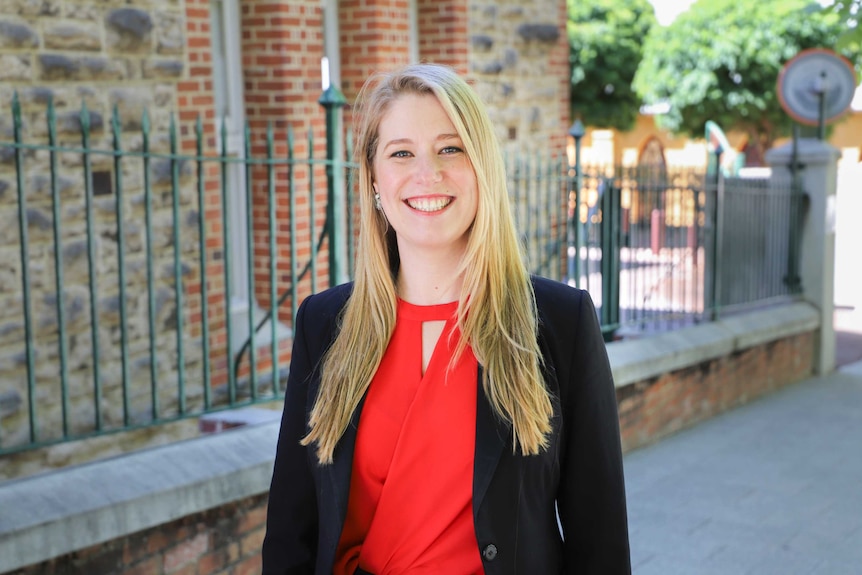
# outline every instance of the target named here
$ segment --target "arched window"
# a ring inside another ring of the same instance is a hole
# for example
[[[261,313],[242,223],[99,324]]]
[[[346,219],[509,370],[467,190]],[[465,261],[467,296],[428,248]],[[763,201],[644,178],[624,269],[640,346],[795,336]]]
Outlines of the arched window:
[[[638,165],[644,167],[648,167],[660,170],[666,170],[666,163],[663,146],[657,137],[651,136],[641,148],[638,159]]]

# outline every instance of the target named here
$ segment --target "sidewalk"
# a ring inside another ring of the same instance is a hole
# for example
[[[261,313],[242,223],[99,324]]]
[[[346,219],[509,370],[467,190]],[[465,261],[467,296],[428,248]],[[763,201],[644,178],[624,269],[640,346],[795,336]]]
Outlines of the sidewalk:
[[[862,573],[862,361],[843,366],[827,377],[809,379],[625,456],[632,560],[635,575],[794,574],[855,575]]]

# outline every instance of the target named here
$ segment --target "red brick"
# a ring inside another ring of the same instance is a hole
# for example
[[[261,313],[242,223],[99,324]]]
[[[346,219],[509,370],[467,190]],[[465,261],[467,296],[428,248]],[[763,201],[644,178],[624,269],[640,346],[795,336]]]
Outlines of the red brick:
[[[209,538],[207,534],[200,533],[170,549],[164,556],[164,568],[165,572],[171,574],[176,573],[179,569],[188,564],[195,562],[209,550]]]

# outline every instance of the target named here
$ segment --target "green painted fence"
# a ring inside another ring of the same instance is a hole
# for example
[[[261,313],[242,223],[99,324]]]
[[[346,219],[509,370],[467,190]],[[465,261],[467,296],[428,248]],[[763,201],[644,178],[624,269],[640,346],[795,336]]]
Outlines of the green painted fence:
[[[354,165],[341,159],[352,152],[341,137],[327,137],[326,157],[315,157],[312,132],[300,147],[290,131],[280,156],[271,126],[265,133],[265,153],[254,156],[250,129],[244,133],[244,159],[228,154],[224,129],[218,154],[205,154],[206,133],[200,120],[192,127],[197,153],[180,153],[180,129],[171,118],[166,130],[155,133],[145,112],[136,133],[122,133],[116,109],[107,125],[83,107],[60,137],[54,107],[46,109],[44,140],[28,144],[25,131],[38,134],[33,114],[23,118],[17,99],[11,104],[12,142],[0,142],[0,234],[2,305],[0,309],[0,455],[108,433],[150,427],[219,410],[271,401],[283,395],[291,328],[300,297],[352,277],[357,217],[353,191]],[[733,309],[796,296],[801,289],[795,275],[801,193],[788,182],[713,179],[698,171],[570,165],[566,159],[539,154],[506,158],[513,209],[530,271],[590,290],[608,339],[710,320]],[[231,213],[232,175],[238,168],[244,186],[248,312],[238,320],[231,311],[236,260],[228,241],[237,222]],[[328,134],[340,134],[340,93],[323,95]],[[309,151],[301,158],[294,153],[297,146]],[[252,313],[258,299],[266,304]],[[287,223],[277,214],[290,213]]]

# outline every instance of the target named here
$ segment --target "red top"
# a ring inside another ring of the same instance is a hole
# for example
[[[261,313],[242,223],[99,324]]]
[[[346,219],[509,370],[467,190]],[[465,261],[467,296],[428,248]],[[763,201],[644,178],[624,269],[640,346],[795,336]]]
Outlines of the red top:
[[[466,349],[452,371],[447,369],[461,333],[455,325],[456,302],[432,306],[418,306],[399,300],[395,330],[366,396],[357,433],[347,515],[336,555],[335,575],[353,575],[357,565],[376,575],[481,574],[483,569],[475,533],[472,509],[472,488],[476,422],[477,362],[470,348]],[[447,320],[423,377],[421,372],[422,356],[422,323]]]

